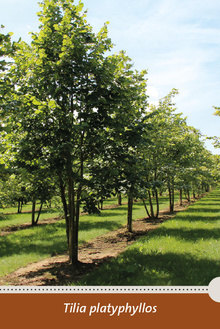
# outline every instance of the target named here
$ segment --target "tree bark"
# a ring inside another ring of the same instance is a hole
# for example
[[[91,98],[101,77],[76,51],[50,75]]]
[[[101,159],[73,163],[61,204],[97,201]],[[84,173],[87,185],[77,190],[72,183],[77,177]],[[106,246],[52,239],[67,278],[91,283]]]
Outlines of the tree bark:
[[[100,203],[100,210],[103,210],[103,198],[101,196]]]
[[[78,240],[75,238],[77,237],[76,230],[77,229],[75,211],[75,199],[74,184],[72,175],[71,174],[68,178],[68,204],[69,212],[68,210],[69,216],[68,222],[69,226],[69,243],[68,247],[69,251],[69,260],[71,264],[76,264],[78,261]]]
[[[131,232],[132,234],[132,218],[133,198],[130,194],[128,197],[128,206],[127,221],[127,228],[128,232]]]
[[[122,205],[122,198],[121,193],[118,193],[118,205]]]
[[[155,189],[155,193],[156,203],[156,207],[157,211],[156,209],[156,214],[155,218],[157,219],[159,215],[159,202],[158,193],[157,189]]]
[[[76,194],[76,202],[75,199],[75,194],[73,176],[72,168],[71,155],[68,156],[67,161],[67,165],[68,187],[68,199],[69,212],[68,210],[69,216],[69,262],[73,265],[78,263],[78,238],[79,224],[81,196],[82,188],[82,184],[84,167],[83,146],[83,141],[84,135],[83,131],[81,135],[80,164],[80,178],[81,178]]]
[[[149,218],[150,218],[150,214],[147,207],[146,203],[144,199],[142,199],[142,201],[144,205],[146,212]]]
[[[170,212],[173,212],[174,210],[174,188],[170,186],[170,184],[168,185],[169,199],[169,208]]]
[[[35,224],[35,210],[36,202],[34,199],[32,202],[32,226],[36,225]]]
[[[190,201],[190,192],[188,188],[187,193],[187,199],[189,203]]]
[[[150,218],[154,219],[155,218],[154,213],[152,201],[151,194],[150,190],[148,190],[149,201],[150,209]]]
[[[66,227],[66,229],[67,241],[69,247],[69,223],[68,208],[66,200],[65,192],[65,188],[62,177],[59,178],[60,182],[60,186],[61,198],[63,206],[65,219]]]
[[[172,200],[172,211],[174,211],[174,204],[175,196],[174,192],[174,188],[172,185],[172,194],[171,192]]]
[[[179,204],[181,207],[183,203],[182,202],[182,188],[180,189],[179,200]]]
[[[37,218],[34,224],[36,226],[40,217],[41,211],[42,211],[43,203],[44,202],[41,202],[40,209],[39,209]]]
[[[21,202],[19,198],[18,203],[18,208],[17,212],[18,214],[21,213]]]

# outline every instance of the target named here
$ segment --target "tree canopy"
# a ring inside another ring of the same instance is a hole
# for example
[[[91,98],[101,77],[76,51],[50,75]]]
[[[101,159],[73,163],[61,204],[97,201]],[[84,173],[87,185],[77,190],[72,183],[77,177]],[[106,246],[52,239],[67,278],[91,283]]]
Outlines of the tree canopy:
[[[131,60],[123,50],[116,54],[111,53],[113,45],[108,35],[107,22],[98,33],[94,33],[92,27],[87,21],[82,1],[75,5],[74,0],[45,0],[40,3],[39,20],[39,32],[32,34],[32,42],[28,44],[20,39],[16,42],[11,42],[10,35],[0,34],[0,57],[8,58],[0,60],[0,94],[1,122],[0,133],[1,143],[0,176],[3,192],[18,179],[18,190],[14,191],[15,199],[19,200],[27,183],[33,205],[32,223],[36,224],[39,218],[34,218],[36,200],[43,202],[50,199],[58,190],[62,201],[65,220],[70,263],[78,263],[78,238],[80,207],[83,203],[85,210],[91,212],[97,211],[96,203],[97,199],[103,199],[113,194],[126,194],[128,198],[128,230],[132,232],[132,207],[134,198],[148,199],[150,207],[149,217],[157,218],[159,213],[158,193],[168,188],[170,199],[170,211],[174,206],[174,190],[198,190],[217,181],[216,166],[218,161],[205,149],[199,132],[189,125],[181,113],[177,113],[173,99],[178,92],[175,88],[160,101],[158,106],[149,106],[147,92],[147,72],[134,70]],[[154,195],[157,201],[157,210],[154,214],[152,202]],[[2,193],[2,202],[5,202],[5,193]]]

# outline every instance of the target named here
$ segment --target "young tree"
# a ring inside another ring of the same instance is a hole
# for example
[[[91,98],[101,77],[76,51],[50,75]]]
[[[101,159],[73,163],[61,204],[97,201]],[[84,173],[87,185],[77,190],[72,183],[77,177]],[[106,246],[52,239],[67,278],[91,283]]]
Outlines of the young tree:
[[[13,132],[12,140],[14,144],[15,156],[19,160],[20,166],[24,166],[30,172],[45,170],[58,177],[66,222],[66,226],[70,263],[78,263],[78,232],[80,209],[80,205],[90,181],[97,173],[92,165],[94,158],[103,159],[103,151],[107,146],[111,148],[113,135],[108,133],[115,130],[118,137],[124,131],[126,150],[129,150],[129,144],[140,123],[137,118],[141,118],[141,108],[143,104],[143,96],[144,73],[133,72],[127,58],[123,52],[118,55],[107,56],[107,52],[112,48],[112,44],[107,35],[107,24],[95,35],[91,27],[86,21],[86,14],[82,11],[83,4],[74,5],[73,0],[45,0],[39,5],[43,8],[38,14],[41,25],[39,33],[32,33],[33,42],[29,45],[20,40],[16,45],[16,50],[13,55],[14,64],[12,65],[10,73],[13,78],[13,83],[16,87],[13,100],[13,109],[10,113],[10,120],[9,125]],[[124,116],[127,120],[124,128]],[[123,131],[119,132],[118,124]],[[127,124],[130,116],[131,123]],[[136,118],[134,121],[132,115]]]
[[[21,136],[16,147],[19,160],[24,162],[25,168],[29,165],[31,172],[35,167],[47,169],[51,174],[55,174],[59,177],[63,204],[65,213],[69,247],[69,257],[71,263],[76,263],[78,259],[78,231],[80,199],[84,182],[84,169],[85,163],[88,159],[88,154],[95,151],[91,139],[95,137],[92,129],[101,129],[100,125],[94,128],[94,112],[102,124],[102,110],[100,105],[98,115],[94,110],[98,104],[106,102],[102,93],[106,93],[107,81],[101,76],[105,76],[107,70],[104,55],[112,46],[107,34],[106,24],[96,36],[92,31],[92,27],[85,20],[86,14],[82,12],[83,4],[74,5],[73,0],[45,0],[39,5],[43,8],[38,14],[41,25],[39,33],[32,33],[33,40],[30,46],[20,40],[16,45],[17,50],[14,54],[14,64],[11,71],[15,78],[16,92],[14,99],[16,103],[16,107],[11,115],[12,125],[17,134],[21,132]],[[65,199],[64,186],[66,186],[68,196],[68,200]]]
[[[180,114],[175,113],[175,109],[172,100],[174,96],[179,92],[174,88],[167,96],[160,100],[158,106],[152,106],[148,109],[151,114],[150,123],[152,128],[150,136],[151,141],[147,147],[143,151],[143,156],[147,165],[146,178],[146,182],[147,182],[145,195],[148,199],[150,208],[150,211],[148,211],[146,203],[144,202],[149,218],[156,219],[159,213],[159,204],[158,189],[164,184],[166,184],[169,192],[170,206],[170,210],[173,211],[174,193],[174,179],[176,172],[176,163],[180,149],[181,143],[182,127],[185,121]],[[156,212],[154,211],[152,199],[154,195],[156,202]]]

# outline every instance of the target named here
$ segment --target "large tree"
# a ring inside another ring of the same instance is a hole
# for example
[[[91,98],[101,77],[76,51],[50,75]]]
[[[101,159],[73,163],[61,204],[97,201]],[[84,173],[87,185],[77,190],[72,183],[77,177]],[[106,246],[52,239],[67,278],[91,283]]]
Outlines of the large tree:
[[[30,45],[20,40],[15,45],[16,49],[13,54],[14,63],[11,68],[10,72],[15,89],[13,100],[13,110],[10,110],[10,120],[9,125],[13,132],[11,140],[14,144],[14,155],[20,166],[31,172],[47,171],[58,177],[66,222],[66,226],[70,263],[78,263],[78,233],[80,209],[80,204],[86,193],[92,179],[97,172],[93,165],[94,158],[106,161],[106,148],[110,149],[115,136],[125,135],[123,146],[128,150],[135,132],[138,128],[143,106],[146,99],[144,73],[132,72],[129,60],[124,52],[110,56],[107,52],[112,48],[112,44],[107,34],[107,25],[105,24],[98,34],[93,33],[92,28],[87,22],[82,3],[75,5],[73,0],[45,0],[40,5],[42,10],[38,13],[40,24],[38,33],[32,33],[32,41]],[[110,163],[114,161],[111,154]]]

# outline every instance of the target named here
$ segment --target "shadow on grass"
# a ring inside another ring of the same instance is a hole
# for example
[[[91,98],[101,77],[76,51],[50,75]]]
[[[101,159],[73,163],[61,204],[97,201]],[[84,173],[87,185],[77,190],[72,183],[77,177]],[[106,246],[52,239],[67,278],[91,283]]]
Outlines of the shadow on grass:
[[[121,224],[114,221],[107,221],[105,220],[96,222],[92,222],[88,220],[89,221],[81,221],[79,225],[79,232],[83,231],[87,231],[97,229],[114,230],[122,226],[121,225]]]
[[[200,204],[201,209],[190,207],[184,214],[179,213],[174,220],[181,223],[185,221],[189,223],[180,224],[179,227],[166,227],[166,224],[148,234],[149,239],[141,238],[140,243],[134,245],[123,253],[118,257],[107,262],[96,271],[92,272],[79,281],[77,284],[86,285],[208,285],[213,278],[219,276],[220,270],[220,261],[209,259],[209,255],[198,253],[187,253],[184,249],[184,244],[183,242],[182,252],[175,251],[175,246],[173,246],[173,251],[165,251],[155,246],[153,239],[157,241],[161,241],[167,237],[174,237],[178,242],[185,241],[192,243],[192,251],[196,242],[204,240],[203,250],[207,248],[211,249],[212,240],[218,241],[220,237],[220,231],[219,227],[211,228],[207,225],[207,229],[203,226],[199,226],[200,222],[213,224],[214,221],[220,220],[219,210],[215,209],[206,209],[207,205],[206,200]],[[213,205],[218,206],[220,197],[220,193],[217,193],[219,196],[215,198],[209,198],[209,202],[213,199]],[[210,215],[206,216],[207,211],[212,212],[213,216]],[[214,256],[218,251],[213,249]],[[145,243],[149,244],[145,250]]]
[[[23,243],[15,239],[9,239],[8,236],[2,236],[0,243],[0,257],[8,257],[16,255],[26,255],[34,253],[42,256],[46,256],[49,254],[58,253],[67,249],[66,241],[64,236],[57,236],[53,239],[52,243],[48,242],[53,237],[49,235],[46,239],[42,237],[42,240],[38,236],[39,241],[35,237],[29,236],[27,238],[23,237]]]
[[[191,208],[181,213],[178,213],[175,219],[178,220],[192,222],[201,221],[204,223],[213,223],[213,221],[217,221],[220,220],[220,210],[212,209],[211,210],[203,209],[203,211],[197,211],[197,209],[193,209]]]
[[[8,235],[0,237],[0,257],[8,257],[19,254],[29,254],[33,253],[37,254],[44,255],[52,254],[61,252],[67,249],[66,237],[65,235],[66,225],[64,221],[58,223],[42,226],[29,227],[24,231],[20,231],[15,234]],[[113,230],[119,228],[121,225],[115,221],[98,221],[84,220],[80,222],[79,244],[86,242],[83,236],[83,232],[88,232],[92,230]],[[57,232],[63,232],[59,236]],[[82,232],[82,239],[80,236]]]
[[[2,221],[6,220],[6,218],[4,214],[0,213],[0,221]]]
[[[220,239],[220,230],[219,228],[209,229],[201,229],[203,228],[198,229],[194,228],[190,229],[184,228],[169,228],[163,227],[158,229],[151,233],[151,236],[160,238],[167,237],[167,236],[176,238],[179,240],[184,240],[193,242],[197,242],[199,240]]]
[[[129,249],[120,256],[120,257],[107,262],[96,271],[92,272],[77,283],[83,285],[208,285],[213,278],[219,276],[220,262],[204,259],[198,260],[187,254],[176,254],[171,252],[164,254],[155,252],[154,254],[143,254],[137,249]]]
[[[198,215],[200,215],[200,213],[218,213],[220,214],[220,208],[213,209],[212,207],[210,210],[209,206],[205,207],[207,206],[203,206],[202,209],[198,208],[190,208],[190,213],[199,213]],[[216,207],[216,204],[213,204],[213,206],[215,205]]]

